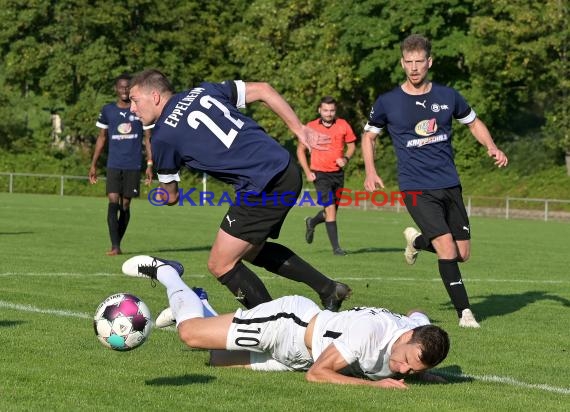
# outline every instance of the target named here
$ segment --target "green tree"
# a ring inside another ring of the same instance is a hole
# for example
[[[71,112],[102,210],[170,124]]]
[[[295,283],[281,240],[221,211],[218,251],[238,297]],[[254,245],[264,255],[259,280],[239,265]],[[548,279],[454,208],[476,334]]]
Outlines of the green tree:
[[[470,82],[477,91],[477,100],[482,101],[482,112],[488,114],[496,126],[515,134],[525,133],[532,129],[536,130],[543,125],[550,112],[554,114],[568,94],[568,70],[566,66],[566,47],[568,36],[566,3],[559,0],[532,1],[528,0],[497,0],[489,1],[477,0],[475,3],[477,12],[471,20],[469,50],[466,61],[471,71]],[[563,119],[553,115],[552,121],[557,122],[557,126],[562,126]]]

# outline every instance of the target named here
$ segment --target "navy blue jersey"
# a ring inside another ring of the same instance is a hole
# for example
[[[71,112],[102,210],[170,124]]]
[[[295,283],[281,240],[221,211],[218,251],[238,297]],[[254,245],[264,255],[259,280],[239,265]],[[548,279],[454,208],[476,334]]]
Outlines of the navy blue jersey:
[[[107,129],[108,145],[108,153],[107,168],[123,169],[128,170],[140,170],[141,166],[143,134],[143,127],[142,123],[137,116],[128,109],[120,109],[115,102],[104,106],[99,115],[96,126],[103,129]]]
[[[365,130],[379,133],[386,128],[392,140],[398,161],[398,182],[401,190],[414,190],[441,189],[459,185],[460,181],[455,165],[452,144],[452,118],[457,119],[460,123],[467,124],[475,120],[476,114],[461,95],[452,88],[432,83],[431,91],[422,95],[409,95],[399,87],[379,96],[372,108]]]
[[[152,142],[153,160],[161,182],[168,182],[183,166],[204,172],[226,183],[232,184],[236,190],[261,193],[269,181],[289,164],[290,154],[283,147],[266,133],[255,121],[241,113],[238,108],[245,107],[245,83],[241,81],[227,81],[222,83],[212,83],[204,82],[197,87],[175,95],[168,101],[154,127]]]

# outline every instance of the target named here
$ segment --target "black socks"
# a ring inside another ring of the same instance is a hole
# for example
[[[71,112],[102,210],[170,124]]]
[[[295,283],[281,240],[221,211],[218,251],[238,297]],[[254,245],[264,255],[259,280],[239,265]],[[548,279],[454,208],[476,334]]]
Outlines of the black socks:
[[[127,229],[129,223],[130,217],[130,208],[124,209],[120,208],[119,216],[118,221],[118,228],[121,241]]]
[[[257,266],[262,267],[271,272],[295,281],[304,283],[313,289],[321,296],[330,294],[335,286],[334,282],[303,260],[291,250],[284,246],[276,243],[266,242],[264,246],[253,261],[251,263]]]
[[[313,218],[310,219],[309,223],[312,228],[313,228],[319,224],[325,222],[325,215],[324,210],[320,210]]]
[[[107,218],[110,238],[113,249],[120,249],[121,236],[119,228],[119,224],[118,215],[121,208],[118,203],[108,203],[108,214]]]
[[[466,289],[462,281],[461,275],[457,259],[438,259],[439,272],[448,294],[457,312],[459,317],[461,317],[461,311],[470,307]]]
[[[332,222],[327,222],[325,223],[327,232],[333,251],[339,249],[340,249],[340,247],[338,239],[338,233],[336,220]]]
[[[429,240],[422,235],[419,235],[414,241],[412,246],[418,250],[423,250],[428,251],[433,253],[437,253],[436,252],[433,246]]]
[[[217,279],[218,281],[227,287],[245,307],[249,309],[265,302],[271,301],[272,299],[264,284],[258,276],[240,261],[229,271]]]

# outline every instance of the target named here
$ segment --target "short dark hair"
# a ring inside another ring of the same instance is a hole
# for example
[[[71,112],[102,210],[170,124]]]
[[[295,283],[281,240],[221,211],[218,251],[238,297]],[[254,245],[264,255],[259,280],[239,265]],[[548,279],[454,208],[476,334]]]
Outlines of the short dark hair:
[[[401,42],[400,47],[402,55],[405,51],[409,52],[410,51],[425,51],[427,57],[431,57],[431,42],[425,37],[421,35],[417,34],[412,34],[407,37]]]
[[[322,97],[317,107],[317,111],[320,110],[321,106],[324,104],[333,104],[336,106],[337,103],[335,98],[331,96],[327,95]]]
[[[337,103],[335,98],[331,96],[323,96],[320,101],[319,106],[322,104],[335,104]]]
[[[119,84],[117,83],[121,80],[127,80],[129,83],[131,80],[132,76],[128,73],[123,73],[118,76],[117,76],[115,80],[115,84]]]
[[[409,344],[417,343],[421,346],[422,350],[419,360],[429,368],[431,368],[442,362],[447,356],[449,351],[450,345],[449,337],[446,331],[439,327],[434,325],[425,325],[414,328]]]
[[[171,84],[167,78],[163,73],[158,70],[154,69],[148,69],[137,74],[132,78],[131,83],[131,87],[138,86],[142,88],[156,88],[160,93],[167,92],[173,93],[174,90]]]

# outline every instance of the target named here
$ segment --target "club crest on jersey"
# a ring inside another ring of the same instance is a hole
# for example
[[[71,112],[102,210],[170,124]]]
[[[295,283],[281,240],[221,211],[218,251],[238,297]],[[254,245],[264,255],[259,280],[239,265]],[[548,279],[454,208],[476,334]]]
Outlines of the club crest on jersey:
[[[436,133],[438,129],[436,119],[434,118],[433,119],[425,120],[421,121],[415,125],[415,133],[421,136],[430,136]]]
[[[432,112],[437,113],[442,110],[449,110],[449,106],[445,104],[441,105],[437,104],[438,103],[433,103],[431,106],[431,108]]]

